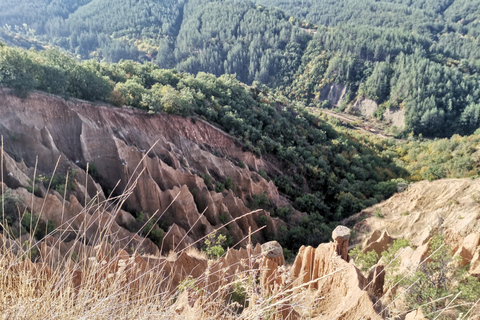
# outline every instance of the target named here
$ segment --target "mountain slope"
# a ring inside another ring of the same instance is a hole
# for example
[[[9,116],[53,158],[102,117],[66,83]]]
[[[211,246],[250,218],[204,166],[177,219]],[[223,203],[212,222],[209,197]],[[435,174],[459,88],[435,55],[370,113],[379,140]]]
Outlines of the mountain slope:
[[[59,94],[90,99],[105,99],[120,106],[127,104],[136,108],[148,110],[150,114],[172,114],[198,117],[223,128],[244,151],[251,151],[258,159],[267,159],[272,165],[251,168],[265,179],[272,180],[279,191],[290,201],[279,205],[262,192],[251,193],[247,199],[251,208],[263,208],[287,222],[291,228],[284,227],[276,234],[268,235],[279,239],[291,249],[297,249],[302,243],[317,244],[328,239],[331,229],[335,222],[387,197],[396,191],[397,178],[406,172],[394,164],[392,157],[379,155],[386,145],[372,143],[367,139],[350,136],[347,132],[341,133],[324,121],[311,115],[283,98],[281,102],[269,92],[246,86],[231,76],[216,77],[201,72],[196,76],[168,70],[163,70],[151,64],[140,64],[127,61],[116,64],[100,64],[92,61],[79,63],[54,51],[34,53],[5,47],[0,49],[2,83],[15,88],[15,93],[26,96],[31,89],[36,88]],[[198,168],[197,172],[212,190],[235,189],[231,176],[211,172]],[[245,162],[239,158],[230,158],[238,167],[245,167]],[[138,130],[148,130],[149,125],[138,123]],[[292,206],[297,210],[306,214],[297,214]],[[142,145],[141,149],[149,149]]]
[[[33,3],[42,14],[20,14],[27,10],[26,3],[20,2],[5,9],[0,21],[5,26],[3,32],[5,41],[25,46],[38,45],[37,40],[57,45],[75,54],[80,58],[93,58],[114,61],[127,58],[152,61],[163,67],[175,67],[179,70],[195,73],[206,71],[219,76],[226,73],[236,75],[237,79],[248,84],[258,81],[308,105],[320,107],[333,107],[350,112],[363,112],[366,104],[373,106],[364,116],[376,116],[388,125],[391,118],[400,118],[402,126],[392,129],[392,134],[403,135],[410,132],[433,137],[449,136],[455,133],[470,134],[480,125],[480,106],[479,72],[480,68],[479,13],[474,3],[459,0],[435,2],[427,1],[356,1],[354,5],[349,1],[292,2],[270,1],[265,4],[285,9],[287,14],[279,10],[245,1],[190,0],[183,2],[138,1],[134,3],[119,0],[113,5],[102,0],[74,2],[63,5],[39,1]],[[342,97],[328,95],[333,84],[344,86]]]

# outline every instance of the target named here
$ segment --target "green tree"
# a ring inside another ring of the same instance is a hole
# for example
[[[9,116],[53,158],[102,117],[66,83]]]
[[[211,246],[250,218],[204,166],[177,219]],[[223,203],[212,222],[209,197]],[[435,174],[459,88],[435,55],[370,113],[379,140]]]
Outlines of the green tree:
[[[21,50],[12,48],[5,46],[0,46],[0,84],[15,89],[17,94],[24,95],[35,88],[36,85],[35,76],[39,67],[28,57],[27,53]]]

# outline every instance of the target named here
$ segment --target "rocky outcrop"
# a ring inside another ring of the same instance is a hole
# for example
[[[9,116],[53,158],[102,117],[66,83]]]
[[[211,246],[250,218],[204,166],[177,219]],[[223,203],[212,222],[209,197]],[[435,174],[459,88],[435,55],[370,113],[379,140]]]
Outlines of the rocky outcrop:
[[[236,220],[231,223],[228,231],[235,243],[246,246],[245,238],[249,231],[255,232],[258,228],[256,222],[261,214],[269,219],[269,227],[278,225],[267,213],[259,211],[249,215],[248,201],[254,195],[265,194],[274,205],[286,205],[286,200],[282,199],[273,183],[265,180],[256,171],[263,169],[273,175],[281,171],[276,163],[268,163],[248,152],[244,152],[237,141],[219,129],[199,119],[191,119],[167,115],[150,115],[145,112],[89,103],[74,99],[67,101],[57,97],[33,92],[28,98],[22,99],[11,94],[9,89],[0,88],[0,133],[3,137],[6,154],[4,164],[5,184],[27,200],[32,196],[25,190],[33,187],[34,174],[49,177],[55,172],[65,175],[69,173],[75,187],[67,189],[66,211],[63,210],[63,189],[55,187],[60,193],[44,188],[49,183],[36,182],[35,189],[34,208],[27,208],[60,225],[63,219],[76,217],[70,227],[70,237],[74,238],[75,230],[92,217],[91,209],[79,214],[92,199],[102,202],[111,194],[115,196],[128,192],[123,208],[134,214],[142,212],[158,217],[166,235],[162,248],[162,252],[185,247],[222,225],[219,215]],[[134,218],[126,212],[117,209],[118,223],[113,227],[124,236],[134,223]],[[214,191],[216,183],[224,183],[228,178],[232,189],[219,192]],[[87,235],[89,242],[95,233],[94,227]],[[258,240],[263,242],[263,233],[258,232]],[[241,160],[246,166],[238,166]]]
[[[431,236],[441,229],[454,253],[463,246],[473,256],[478,249],[474,249],[477,236],[480,232],[480,219],[479,210],[480,206],[475,197],[480,193],[480,179],[444,179],[431,182],[427,181],[418,182],[409,186],[407,190],[396,194],[389,199],[373,207],[367,209],[349,219],[350,221],[361,220],[353,227],[358,236],[357,241],[363,242],[363,247],[367,246],[368,239],[373,238],[368,242],[376,242],[385,230],[389,237],[397,239],[402,238],[408,239],[413,247],[419,247],[427,243]],[[377,210],[381,210],[383,218],[379,218],[374,215]],[[359,220],[360,216],[365,217]],[[348,225],[348,221],[343,222]]]
[[[362,97],[358,99],[357,99],[353,105],[351,109],[355,112],[358,113],[363,116],[369,117],[373,117],[378,108],[378,104],[373,100],[366,98]]]
[[[319,100],[322,101],[328,100],[332,106],[338,107],[339,106],[344,102],[345,96],[348,90],[348,87],[344,85],[340,84],[328,84],[321,90]]]
[[[332,237],[334,240],[337,255],[338,255],[344,260],[348,262],[349,261],[348,256],[348,244],[350,237],[351,230],[348,228],[344,226],[338,226],[333,230]]]
[[[375,289],[375,281],[373,281],[370,293],[377,298],[381,297],[379,304],[388,305],[392,302],[390,292],[396,292],[400,296],[407,288],[400,286],[396,287],[393,279],[402,279],[413,275],[423,263],[428,263],[430,254],[429,247],[429,240],[435,235],[441,234],[444,238],[442,245],[455,256],[449,263],[449,268],[456,269],[464,266],[468,266],[468,274],[478,278],[480,274],[480,206],[478,202],[478,194],[480,194],[480,179],[445,179],[431,182],[425,181],[412,184],[404,191],[379,204],[364,210],[350,220],[357,220],[354,229],[357,234],[357,241],[361,243],[361,247],[364,252],[373,250],[379,253],[386,250],[395,240],[402,238],[408,240],[410,246],[398,250],[396,257],[387,264],[383,257],[370,273],[367,280],[375,279],[375,275],[381,275],[381,269],[385,268],[388,277],[385,283],[389,286],[383,288],[383,297],[379,289]],[[445,311],[445,317],[453,319],[459,317],[459,311],[454,309]],[[405,319],[422,319],[426,318],[418,311],[413,311]],[[405,311],[409,309],[407,304],[399,298],[397,309]],[[470,311],[472,315],[478,313],[476,307]],[[379,210],[383,213],[381,217],[375,214]],[[348,225],[349,220],[343,222]]]
[[[322,244],[317,248],[307,247],[301,247],[291,270],[291,277],[294,288],[308,287],[318,300],[312,300],[312,313],[304,316],[311,317],[319,316],[318,319],[357,319],[362,316],[366,319],[381,319],[374,308],[369,293],[376,293],[383,290],[382,276],[380,276],[381,270],[377,270],[377,273],[372,274],[372,278],[367,280],[355,266],[347,262],[348,255],[344,256],[350,234],[350,229],[340,225],[334,230],[332,237],[336,241],[332,243]]]
[[[360,97],[351,105],[349,110],[355,114],[369,118],[373,118],[378,109],[379,106],[377,102],[368,98]],[[384,112],[382,116],[385,121],[392,126],[395,126],[399,129],[405,129],[405,110],[400,108],[387,108]]]
[[[267,292],[272,292],[283,284],[285,279],[282,279],[281,274],[279,268],[285,264],[285,261],[283,253],[283,249],[280,244],[276,241],[271,241],[261,245],[263,261],[261,272],[262,272],[261,279],[263,288]]]
[[[375,265],[369,272],[367,280],[367,287],[366,285],[367,292],[378,299],[380,299],[383,295],[384,291],[385,277],[385,267],[382,265]]]
[[[386,230],[380,231],[382,230],[375,230],[371,235],[369,239],[368,238],[364,247],[363,252],[368,252],[373,250],[374,251],[380,256],[383,251],[387,250],[389,246],[393,243],[394,239],[393,238],[389,236],[388,232]]]

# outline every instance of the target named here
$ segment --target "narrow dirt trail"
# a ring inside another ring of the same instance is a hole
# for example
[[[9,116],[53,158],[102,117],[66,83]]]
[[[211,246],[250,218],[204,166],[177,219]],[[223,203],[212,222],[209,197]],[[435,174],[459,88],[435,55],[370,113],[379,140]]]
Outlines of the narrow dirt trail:
[[[395,138],[395,140],[400,141],[407,141],[403,139],[398,139],[393,136],[388,134],[381,128],[379,128],[379,124],[373,121],[364,120],[360,117],[353,115],[336,112],[332,110],[328,109],[321,109],[311,107],[307,108],[311,113],[318,114],[319,112],[338,119],[347,123],[353,127],[353,130],[361,131],[362,132],[372,134],[385,139]],[[361,125],[357,124],[361,123]]]

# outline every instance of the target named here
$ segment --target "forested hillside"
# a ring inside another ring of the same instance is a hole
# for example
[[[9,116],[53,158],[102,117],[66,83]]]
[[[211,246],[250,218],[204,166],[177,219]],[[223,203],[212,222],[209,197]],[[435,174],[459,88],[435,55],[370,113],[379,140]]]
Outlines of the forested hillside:
[[[398,133],[405,134],[412,131],[428,136],[449,136],[454,133],[471,134],[480,124],[480,45],[479,36],[480,2],[460,0],[426,1],[388,0],[299,1],[258,0],[256,5],[249,1],[213,0],[159,1],[145,0],[134,2],[124,0],[56,1],[37,1],[0,2],[0,23],[3,29],[0,34],[7,43],[27,47],[53,44],[65,49],[81,59],[91,58],[113,62],[123,59],[150,61],[164,68],[173,68],[195,74],[202,71],[219,76],[223,74],[236,74],[237,79],[248,84],[257,81],[279,91],[288,97],[317,107],[335,107],[345,111],[360,98],[372,99],[378,106],[375,115],[381,119],[387,110],[401,110],[405,117],[404,128],[399,128]],[[335,83],[345,86],[346,93],[339,104],[329,102],[322,91]]]
[[[255,6],[252,2],[215,1],[207,0],[172,1],[150,1],[144,0],[136,2],[121,0],[110,1],[100,0],[66,3],[57,2],[49,3],[40,1],[0,4],[0,24],[8,31],[39,39],[54,44],[71,52],[83,59],[94,58],[117,63],[121,59],[150,60],[165,68],[177,67],[179,70],[196,73],[200,71],[207,71],[216,75],[236,73],[239,80],[248,83],[255,80],[275,86],[290,82],[300,63],[301,53],[310,38],[307,33],[290,23],[284,13],[276,9],[267,9]],[[22,12],[31,12],[22,18]]]
[[[309,1],[293,2],[266,0],[258,3],[280,7],[298,19],[306,19],[318,25],[318,30],[303,57],[303,63],[296,80],[290,89],[290,97],[304,100],[308,103],[325,105],[324,101],[317,103],[325,84],[338,83],[347,85],[348,91],[341,109],[350,103],[354,103],[357,97],[365,97],[376,101],[379,105],[376,115],[381,118],[385,110],[399,108],[405,111],[405,121],[406,129],[429,136],[448,136],[454,133],[471,134],[479,125],[479,77],[480,63],[479,20],[479,1]]]

